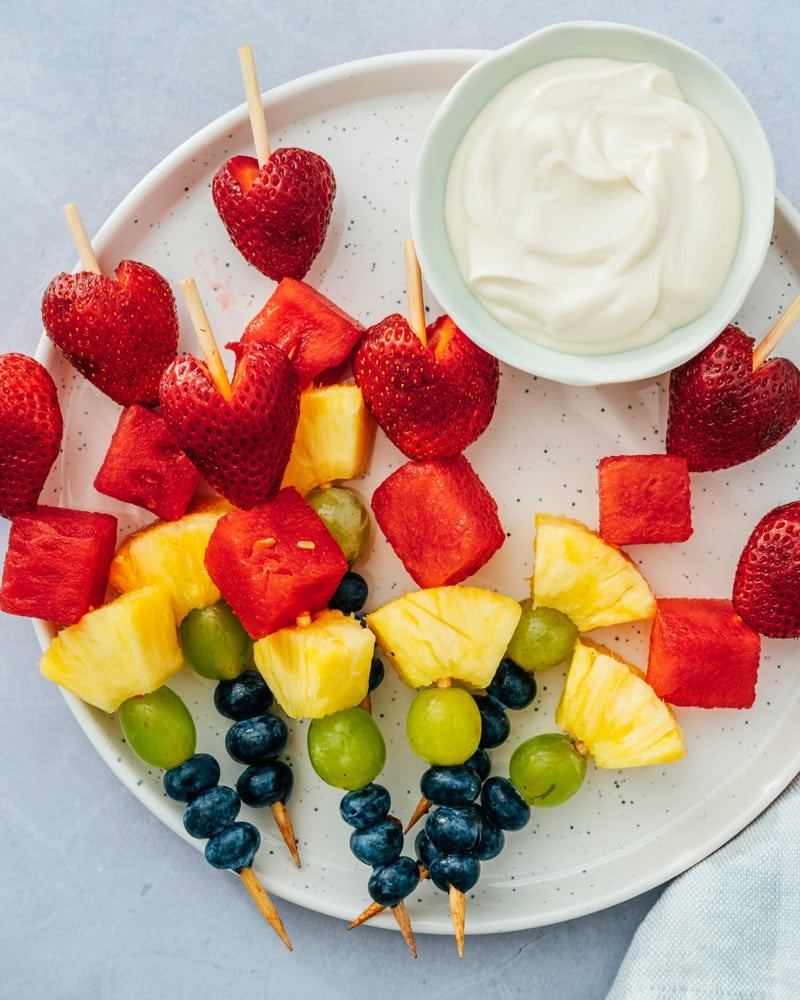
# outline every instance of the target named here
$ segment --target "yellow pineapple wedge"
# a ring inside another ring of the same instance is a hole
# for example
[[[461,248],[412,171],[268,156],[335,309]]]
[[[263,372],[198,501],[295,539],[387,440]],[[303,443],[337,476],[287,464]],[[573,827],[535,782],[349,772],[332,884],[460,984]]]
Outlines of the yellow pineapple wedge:
[[[652,618],[656,607],[654,594],[637,566],[622,550],[608,543],[583,523],[563,516],[537,514],[535,518],[534,569],[531,581],[531,596],[535,605],[553,608],[567,615],[582,633],[599,627]]]
[[[311,616],[310,622],[280,629],[254,643],[255,664],[283,710],[291,719],[318,718],[360,704],[368,694],[370,670],[375,643],[374,636],[356,619],[337,610],[326,609]]]
[[[320,485],[352,479],[363,474],[368,467],[376,432],[376,425],[365,405],[360,388],[353,384],[335,384],[321,387],[307,389],[301,394],[299,420],[291,453],[281,486],[293,486],[304,496]]]
[[[162,686],[184,666],[184,660],[177,636],[176,620],[169,590],[162,586],[148,586],[123,595],[109,603],[89,612],[75,624],[59,631],[39,662],[43,675],[84,701],[111,714],[129,697],[150,692]]]
[[[555,714],[555,720],[560,727],[584,744],[598,766],[613,769],[664,763],[681,759],[686,751],[684,740],[672,709],[655,694],[641,671],[604,647],[579,639],[570,665],[564,690]]]
[[[112,560],[109,572],[109,584],[116,591],[124,593],[149,585],[162,585],[167,587],[173,601],[178,622],[192,609],[214,604],[220,597],[220,592],[212,582],[204,566],[204,557],[210,536],[219,518],[232,509],[228,502],[214,498],[201,502],[181,518],[174,521],[157,521],[128,537],[119,548]]]
[[[427,686],[445,678],[458,680],[477,689],[483,689],[490,683],[503,656],[521,615],[521,607],[518,601],[482,588],[455,585],[419,590],[394,599],[366,616],[367,625],[374,633],[379,645],[403,681],[412,688]]]

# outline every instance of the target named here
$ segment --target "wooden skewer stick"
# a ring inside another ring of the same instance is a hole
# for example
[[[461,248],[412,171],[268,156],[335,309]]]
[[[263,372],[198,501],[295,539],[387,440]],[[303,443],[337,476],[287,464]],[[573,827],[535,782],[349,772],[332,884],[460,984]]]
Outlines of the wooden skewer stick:
[[[232,396],[232,387],[223,363],[203,304],[193,278],[181,280],[180,287],[182,292],[213,383],[224,399],[230,400]]]
[[[245,45],[240,47],[238,51],[247,101],[251,127],[258,163],[260,168],[264,166],[270,155],[270,145],[265,115],[256,70],[254,56],[251,46]]]
[[[404,830],[404,834],[409,832],[423,816],[427,815],[430,810],[432,803],[423,795],[417,805]]]
[[[248,867],[242,869],[239,874],[247,889],[257,906],[259,910],[290,951],[294,950],[279,914],[268,894],[259,881],[252,868]]]
[[[451,885],[449,889],[449,901],[451,916],[454,928],[459,957],[463,959],[464,951],[464,936],[466,905],[466,898],[464,892],[455,888]]]
[[[288,849],[297,868],[301,868],[301,863],[292,824],[285,803],[278,801],[272,804],[270,808],[279,831]]]
[[[423,345],[427,345],[427,339],[421,273],[413,242],[407,239],[404,244],[406,272],[408,289],[409,319],[410,326]]]
[[[366,922],[386,909],[386,905],[375,902],[373,902],[348,925],[347,929],[350,930],[355,928]],[[419,881],[421,882],[429,877],[429,871],[423,866],[419,864]]]
[[[755,349],[753,355],[753,372],[758,369],[777,345],[780,340],[800,316],[800,296],[798,296],[789,307],[785,310]]]
[[[411,922],[404,901],[401,901],[390,908],[404,939],[413,957],[417,959],[417,952]]]
[[[71,202],[64,207],[64,212],[84,270],[98,275],[102,273],[84,224],[76,204]]]

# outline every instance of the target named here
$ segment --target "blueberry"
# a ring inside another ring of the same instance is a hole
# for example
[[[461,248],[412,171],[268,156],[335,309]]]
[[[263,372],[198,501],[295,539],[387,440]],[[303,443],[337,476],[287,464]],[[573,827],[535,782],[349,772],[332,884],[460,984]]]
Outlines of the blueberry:
[[[473,769],[465,765],[435,766],[427,769],[422,775],[420,781],[420,789],[423,796],[433,804],[453,806],[466,805],[475,800],[480,792],[481,780]]]
[[[386,817],[391,807],[391,799],[389,791],[383,786],[375,783],[371,783],[361,788],[348,792],[342,799],[340,805],[340,814],[345,823],[360,830]]]
[[[240,763],[249,764],[259,763],[276,756],[284,750],[288,739],[288,728],[282,718],[271,714],[267,714],[237,721],[229,728],[225,741],[226,748],[232,758]]]
[[[432,842],[442,853],[464,853],[473,850],[478,842],[481,829],[481,814],[475,805],[465,806],[440,806],[430,813],[425,823],[425,831]]]
[[[432,842],[423,828],[417,834],[414,841],[415,853],[419,860],[425,867],[429,869],[433,859],[443,854]]]
[[[480,836],[475,849],[475,854],[480,861],[487,861],[498,856],[505,846],[505,835],[502,829],[485,816],[483,816]]]
[[[536,682],[532,674],[526,671],[510,658],[506,657],[500,663],[493,679],[487,690],[487,694],[509,709],[519,710],[528,706],[536,696],[537,690]]]
[[[403,832],[400,824],[395,818],[387,817],[367,827],[359,829],[354,829],[350,836],[350,848],[355,857],[363,863],[374,866],[387,864],[399,857],[403,847]]]
[[[214,692],[214,702],[218,712],[225,717],[236,721],[262,714],[268,711],[273,703],[273,696],[262,676],[257,670],[248,670],[231,680],[224,680],[218,683]]]
[[[247,805],[255,808],[271,806],[277,802],[286,803],[290,797],[293,789],[294,778],[292,770],[285,762],[278,760],[270,760],[263,763],[248,766],[238,778],[236,787],[242,801]]]
[[[359,574],[353,571],[347,571],[343,576],[334,594],[328,602],[328,608],[341,611],[346,614],[353,614],[361,610],[366,602],[368,595],[368,586],[364,578]]]
[[[237,817],[241,804],[239,796],[235,790],[227,786],[217,785],[193,799],[184,810],[183,823],[188,835],[197,838],[209,838],[231,824]]]
[[[491,771],[491,759],[486,749],[479,747],[471,757],[465,762],[465,766],[475,771],[481,782],[485,781],[488,777]]]
[[[234,822],[210,838],[205,847],[205,858],[214,868],[229,869],[239,872],[244,868],[250,867],[260,844],[260,835],[256,827],[246,822]]]
[[[197,753],[179,765],[165,772],[164,779],[164,788],[167,795],[172,799],[183,802],[189,802],[218,783],[220,776],[220,766],[213,756],[203,753]]]
[[[384,680],[385,672],[384,664],[382,658],[376,654],[373,656],[370,668],[368,688],[370,692],[376,690]]]
[[[506,778],[495,776],[488,779],[483,785],[481,795],[481,804],[483,812],[488,819],[503,830],[513,831],[523,829],[530,817],[530,808],[514,785]]]
[[[481,734],[479,747],[487,749],[491,749],[499,746],[508,738],[510,731],[510,722],[507,714],[503,706],[492,698],[485,696],[474,697],[481,716]]]
[[[368,890],[372,899],[380,905],[391,907],[400,902],[415,889],[419,881],[419,868],[417,862],[407,856],[400,856],[388,864],[376,866],[368,882]]]
[[[463,892],[468,892],[477,882],[480,875],[480,862],[474,854],[449,853],[433,859],[430,869],[430,876],[435,885],[441,890],[446,892],[452,887]]]

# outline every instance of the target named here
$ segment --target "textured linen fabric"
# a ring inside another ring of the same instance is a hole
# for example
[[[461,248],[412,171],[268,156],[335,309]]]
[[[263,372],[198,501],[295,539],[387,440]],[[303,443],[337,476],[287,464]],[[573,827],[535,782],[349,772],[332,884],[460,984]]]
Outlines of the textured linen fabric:
[[[800,996],[800,776],[796,777],[779,798],[741,833],[709,857],[675,879],[665,890],[637,930],[606,1000],[798,1000]]]

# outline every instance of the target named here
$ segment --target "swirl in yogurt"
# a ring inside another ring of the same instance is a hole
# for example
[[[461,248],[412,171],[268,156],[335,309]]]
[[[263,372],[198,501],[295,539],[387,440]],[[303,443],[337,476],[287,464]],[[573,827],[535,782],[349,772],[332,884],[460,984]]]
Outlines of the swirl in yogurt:
[[[458,266],[476,296],[501,323],[540,345],[569,353],[604,354],[644,346],[702,315],[715,301],[734,261],[741,224],[741,190],[736,167],[725,140],[702,112],[686,102],[673,75],[659,65],[594,58],[557,60],[526,72],[499,91],[472,123],[458,148],[448,175],[445,210],[448,234]]]

